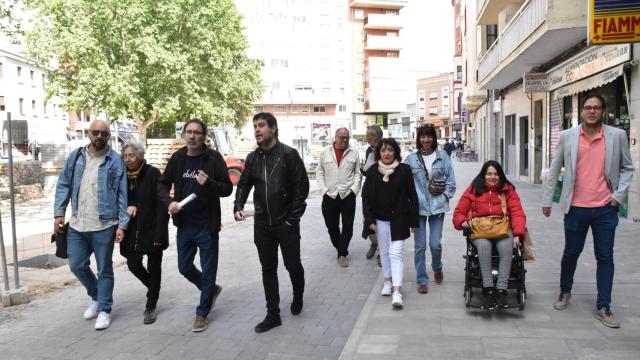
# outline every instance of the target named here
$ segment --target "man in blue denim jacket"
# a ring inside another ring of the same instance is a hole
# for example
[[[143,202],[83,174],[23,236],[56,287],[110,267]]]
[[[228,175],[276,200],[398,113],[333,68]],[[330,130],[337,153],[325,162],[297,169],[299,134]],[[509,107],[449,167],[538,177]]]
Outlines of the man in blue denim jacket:
[[[432,268],[436,283],[442,283],[443,276],[441,256],[442,252],[442,233],[445,213],[449,210],[449,200],[454,196],[456,189],[456,184],[453,166],[450,158],[446,152],[437,148],[437,134],[432,125],[423,125],[417,129],[416,140],[417,151],[409,155],[404,162],[411,167],[418,197],[420,221],[418,229],[415,235],[415,265],[417,277],[417,291],[422,294],[428,293],[428,278],[425,262],[426,238],[426,222],[429,226],[429,245],[432,257]]]
[[[108,146],[110,135],[109,126],[105,121],[95,120],[90,126],[89,135],[90,145],[75,150],[70,154],[58,179],[56,190],[54,208],[54,232],[61,233],[65,219],[65,212],[70,197],[72,210],[67,235],[69,265],[72,272],[86,289],[91,300],[83,316],[88,320],[96,317],[95,330],[102,330],[109,327],[114,281],[112,262],[112,255],[114,244],[122,240],[129,221],[129,216],[126,211],[127,205],[127,182],[125,166],[120,156]],[[90,258],[92,251],[95,255],[98,273],[96,278],[90,267]]]

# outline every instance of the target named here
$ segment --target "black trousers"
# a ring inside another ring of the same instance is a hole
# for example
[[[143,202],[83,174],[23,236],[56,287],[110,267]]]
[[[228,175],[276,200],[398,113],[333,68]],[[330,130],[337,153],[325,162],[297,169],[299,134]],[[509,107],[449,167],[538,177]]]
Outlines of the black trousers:
[[[254,229],[254,242],[257,248],[259,258],[262,268],[262,277],[268,315],[274,316],[279,316],[280,311],[279,306],[280,299],[279,294],[279,287],[277,271],[278,267],[278,246],[280,246],[283,260],[285,267],[289,273],[292,285],[294,298],[302,298],[305,284],[304,275],[304,271],[300,257],[300,229],[299,224],[292,226],[283,223],[279,225],[271,226],[260,224],[255,224]]]
[[[132,274],[136,277],[148,288],[146,308],[155,309],[158,301],[161,284],[161,268],[163,253],[162,251],[158,251],[145,254],[134,252],[127,252],[124,254],[127,260],[128,267]],[[147,254],[147,267],[145,268],[143,264],[143,256]]]
[[[356,202],[355,194],[352,191],[348,196],[341,200],[339,196],[334,199],[326,195],[323,196],[322,205],[322,212],[325,222],[332,244],[336,249],[339,256],[348,256],[348,247],[353,234],[353,226],[355,214]],[[340,229],[340,217],[342,217],[342,232]]]

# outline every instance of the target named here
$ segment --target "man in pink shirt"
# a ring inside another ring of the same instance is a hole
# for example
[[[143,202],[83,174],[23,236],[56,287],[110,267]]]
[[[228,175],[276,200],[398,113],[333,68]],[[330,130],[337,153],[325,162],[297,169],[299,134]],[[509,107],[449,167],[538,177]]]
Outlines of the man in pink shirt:
[[[624,206],[625,197],[633,175],[633,168],[626,131],[603,124],[606,112],[606,101],[599,95],[594,94],[586,96],[582,104],[582,125],[562,131],[553,158],[544,190],[542,211],[545,217],[550,217],[552,200],[561,166],[565,168],[562,193],[559,205],[564,212],[565,246],[561,263],[560,286],[560,294],[554,302],[554,308],[560,310],[568,308],[578,258],[584,248],[587,232],[591,228],[597,265],[596,281],[598,290],[595,317],[606,326],[614,328],[620,327],[620,323],[610,310],[611,296],[614,273],[613,252],[615,233],[618,222],[618,206]]]

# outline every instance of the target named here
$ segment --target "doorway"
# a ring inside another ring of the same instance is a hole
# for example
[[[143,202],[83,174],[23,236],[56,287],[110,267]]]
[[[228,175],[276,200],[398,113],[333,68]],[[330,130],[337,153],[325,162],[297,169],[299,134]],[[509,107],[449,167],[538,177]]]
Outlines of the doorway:
[[[542,152],[543,144],[542,146],[543,136],[543,101],[539,100],[534,102],[534,175],[533,180],[534,184],[541,184],[540,172],[542,169],[542,159],[543,157]]]
[[[519,168],[519,176],[529,176],[529,146],[528,148],[529,140],[529,121],[528,116],[523,116],[519,118],[519,130],[520,139],[519,143],[520,147]]]

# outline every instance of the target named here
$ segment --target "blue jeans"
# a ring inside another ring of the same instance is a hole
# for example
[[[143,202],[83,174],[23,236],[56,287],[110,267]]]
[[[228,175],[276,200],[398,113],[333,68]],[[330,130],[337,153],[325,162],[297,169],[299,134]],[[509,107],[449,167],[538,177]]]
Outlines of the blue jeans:
[[[419,226],[414,236],[415,242],[415,259],[414,257],[417,279],[417,284],[428,284],[429,279],[426,270],[425,260],[426,240],[426,223],[429,222],[429,246],[431,251],[432,263],[432,268],[434,272],[442,271],[442,263],[441,259],[442,249],[442,233],[445,213],[419,217]]]
[[[207,317],[212,307],[214,294],[218,263],[219,240],[218,233],[210,234],[208,229],[206,228],[178,228],[177,235],[178,267],[179,271],[185,278],[191,282],[201,291],[200,298],[200,302],[196,310],[196,315]],[[202,271],[198,270],[194,265],[195,253],[200,250],[200,263]]]
[[[590,226],[593,235],[594,251],[597,262],[596,278],[598,292],[596,304],[598,308],[610,306],[614,271],[613,251],[616,226],[618,222],[617,207],[606,205],[598,208],[589,208],[571,207],[569,212],[564,216],[565,246],[561,264],[561,274],[560,283],[561,291],[571,291],[578,258],[584,247],[587,233]]]
[[[85,288],[88,294],[93,300],[98,302],[98,312],[105,312],[110,313],[113,302],[112,293],[113,295],[114,280],[112,258],[116,226],[113,226],[103,230],[90,232],[79,232],[69,227],[67,235],[69,266],[72,272]],[[93,252],[95,254],[97,269],[97,278],[90,267],[90,257]]]

